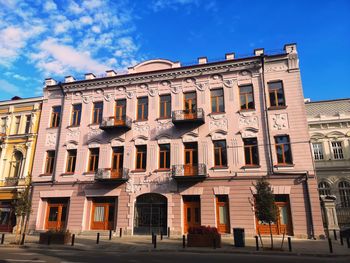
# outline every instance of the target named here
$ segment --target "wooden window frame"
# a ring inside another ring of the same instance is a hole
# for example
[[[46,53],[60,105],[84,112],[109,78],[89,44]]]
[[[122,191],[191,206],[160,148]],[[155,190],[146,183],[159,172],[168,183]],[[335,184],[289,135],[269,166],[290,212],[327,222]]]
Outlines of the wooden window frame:
[[[255,110],[255,106],[254,93],[253,85],[251,84],[247,84],[249,85],[245,85],[239,86],[239,96],[240,106],[240,110],[244,111],[247,110]],[[249,107],[248,98],[248,96],[251,94],[253,101],[253,107],[251,108]],[[241,92],[241,88],[245,88],[246,87],[251,87],[251,92]],[[245,103],[246,107],[242,107],[241,95],[244,95],[245,99]]]
[[[170,170],[170,157],[171,159],[170,152],[170,144],[159,144],[159,156],[158,169],[161,170]],[[163,149],[162,151],[161,146],[165,145],[169,146],[169,149],[165,150]],[[168,152],[169,162],[169,167],[167,167],[167,154]],[[165,163],[161,164],[161,156],[164,155],[163,158],[164,162]],[[160,166],[164,165],[163,166],[163,167]]]
[[[59,106],[54,106],[52,107],[51,118],[50,126],[51,128],[55,128],[59,127],[60,123],[59,123],[60,121],[62,108],[59,104]],[[58,108],[61,109],[57,112],[54,110],[56,109]]]
[[[25,130],[25,134],[28,134],[30,132],[31,126],[31,115],[26,115],[26,121]]]
[[[148,107],[149,101],[148,97],[147,97],[141,97],[137,98],[137,119],[135,120],[140,121],[147,121],[148,119]],[[139,116],[139,106],[141,106],[142,111],[141,116]],[[142,99],[146,99],[145,98],[147,99],[147,102],[145,103],[140,103]],[[145,116],[145,108],[147,107],[147,116]],[[146,104],[146,107],[145,106]]]
[[[293,165],[293,158],[292,154],[291,147],[290,137],[287,135],[278,135],[276,136],[275,137],[275,146],[277,162],[277,165]],[[289,145],[289,151],[291,162],[286,162],[285,145]],[[277,143],[276,139],[279,137],[287,137],[288,139],[288,143]],[[282,151],[282,162],[279,162],[278,157],[278,147],[281,147]]]
[[[171,118],[171,94],[164,94],[159,96],[160,97],[159,106],[159,119],[167,119]],[[169,97],[170,99],[170,101],[162,101],[162,97],[163,98],[165,97]],[[168,117],[167,113],[167,110],[168,106],[170,109],[170,114]],[[161,109],[164,108],[164,114],[166,115],[162,116],[161,115]]]
[[[92,123],[90,124],[101,124],[103,118],[103,101],[96,101],[98,102],[94,102],[93,104],[92,119]],[[101,104],[102,106],[101,108],[96,108],[97,103],[98,104]],[[95,119],[95,112],[98,112],[96,113],[97,119]]]
[[[70,126],[75,127],[81,126],[80,125],[82,112],[82,104],[80,103],[76,104],[73,104],[72,106],[71,119]],[[74,108],[74,107],[79,106],[80,104],[80,111],[75,109]],[[77,115],[75,116],[75,112]],[[75,117],[74,119],[74,115]]]
[[[227,168],[227,145],[226,140],[215,140],[214,142],[213,140],[214,148],[214,168]],[[217,142],[224,142],[225,144],[225,148],[216,145]],[[226,152],[226,164],[223,164],[223,154],[225,150]],[[219,159],[219,165],[216,164],[216,151],[218,151]]]
[[[88,167],[87,172],[94,172],[98,169],[99,163],[99,148],[89,148],[89,156]],[[98,151],[95,153],[91,152],[93,151]],[[92,169],[90,169],[91,167],[92,165]]]
[[[45,169],[45,174],[48,174],[49,175],[53,173],[55,158],[55,152],[54,150],[50,150],[46,152],[46,156]],[[49,153],[53,153],[53,156],[50,156]]]
[[[15,124],[14,122],[15,126],[15,129],[14,134],[19,134],[20,130],[21,126],[20,128],[21,122],[21,117],[22,117],[21,115],[17,115],[16,117],[15,115]],[[18,119],[18,124],[17,122]]]
[[[323,144],[320,142],[314,142],[313,144],[312,142],[312,147],[314,160],[318,161],[320,160],[324,160],[325,155],[324,157]],[[318,145],[321,147],[316,147],[314,146]]]
[[[245,160],[245,166],[250,167],[255,167],[260,165],[259,153],[258,148],[258,142],[256,137],[256,144],[246,144],[246,140],[244,139],[255,139],[253,138],[245,138],[243,139],[244,147],[244,156],[245,154],[245,150],[248,149],[249,149],[249,157],[251,162],[249,163],[247,163],[246,157]],[[257,154],[258,156],[257,160],[258,158],[256,165],[253,161],[253,156],[254,148],[256,148]]]
[[[76,165],[77,154],[77,150],[75,149],[70,149],[72,150],[67,150],[67,160],[66,169],[66,173],[73,174],[75,173]],[[71,157],[70,153],[72,152],[75,151],[75,155],[72,155]],[[74,166],[74,170],[71,168]],[[74,165],[73,164],[74,162]]]
[[[147,145],[136,145],[136,150],[135,167],[135,171],[145,171],[147,168]],[[143,169],[143,156],[146,155],[146,162]],[[140,168],[137,167],[138,159],[139,157],[140,159]],[[143,151],[139,151],[141,147],[146,147],[144,148],[145,150]]]
[[[284,88],[283,81],[281,80],[277,80],[279,81],[274,81],[268,82],[268,88],[269,98],[270,108],[285,108],[286,106],[286,102]],[[283,105],[279,105],[278,98],[278,90],[280,89],[282,90],[283,98]],[[277,84],[275,83],[279,83],[281,84],[280,88],[270,88],[270,84]],[[276,105],[272,105],[270,97],[272,92],[275,99]]]
[[[216,114],[221,113],[225,113],[225,105],[224,96],[224,92],[223,88],[218,88],[210,90],[211,100],[211,111],[213,108],[213,102],[215,99],[216,103],[216,111],[214,111],[210,112]],[[223,111],[220,111],[219,100],[220,97],[222,97],[223,105]],[[215,97],[212,93],[216,91],[222,91],[222,95],[221,96],[215,95]]]

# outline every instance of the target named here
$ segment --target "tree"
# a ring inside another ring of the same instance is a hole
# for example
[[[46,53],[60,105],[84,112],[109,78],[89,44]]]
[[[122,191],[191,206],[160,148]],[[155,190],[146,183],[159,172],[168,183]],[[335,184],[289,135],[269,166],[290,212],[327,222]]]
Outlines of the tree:
[[[272,191],[270,183],[264,178],[261,179],[257,180],[257,181],[255,185],[256,192],[255,199],[255,214],[258,220],[269,224],[271,243],[271,249],[273,249],[273,240],[272,229],[271,224],[277,221],[277,206],[275,205],[275,201],[273,191]]]

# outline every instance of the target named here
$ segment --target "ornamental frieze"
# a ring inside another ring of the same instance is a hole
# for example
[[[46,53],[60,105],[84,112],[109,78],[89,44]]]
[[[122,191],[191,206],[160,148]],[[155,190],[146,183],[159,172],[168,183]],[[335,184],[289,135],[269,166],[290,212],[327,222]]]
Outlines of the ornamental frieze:
[[[289,127],[288,121],[288,117],[287,113],[283,113],[281,114],[277,114],[271,115],[269,116],[272,130],[281,130],[288,129]]]

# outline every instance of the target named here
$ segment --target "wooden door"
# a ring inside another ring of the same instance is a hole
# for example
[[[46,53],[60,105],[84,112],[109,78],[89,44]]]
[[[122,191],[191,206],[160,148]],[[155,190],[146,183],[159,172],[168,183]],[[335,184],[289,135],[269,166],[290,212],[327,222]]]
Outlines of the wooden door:
[[[229,214],[229,207],[227,195],[218,195],[220,196],[216,196],[216,209],[217,227],[219,232],[222,233],[229,233],[230,229]]]
[[[93,201],[92,205],[91,222],[91,229],[94,230],[110,230],[114,228],[114,213],[115,207],[113,202],[102,203]]]
[[[187,143],[189,144],[185,144],[185,150],[184,154],[185,156],[184,171],[184,175],[186,176],[190,176],[197,175],[198,173],[198,153],[197,144],[195,143]]]
[[[190,227],[193,227],[200,226],[201,222],[200,213],[200,202],[198,201],[184,201],[184,232],[187,233]]]
[[[112,165],[111,174],[111,178],[120,178],[122,177],[123,165],[123,147],[115,147],[114,149],[113,147],[112,160]]]
[[[184,100],[185,112],[184,118],[187,119],[194,119],[196,116],[197,104],[196,93],[194,92],[190,92],[192,93],[186,93],[185,96]]]
[[[65,229],[66,224],[67,212],[67,203],[48,203],[47,213],[46,224],[46,229],[53,230],[61,230]]]
[[[115,125],[124,125],[125,123],[126,105],[126,101],[124,100],[118,100],[116,103],[115,123]]]

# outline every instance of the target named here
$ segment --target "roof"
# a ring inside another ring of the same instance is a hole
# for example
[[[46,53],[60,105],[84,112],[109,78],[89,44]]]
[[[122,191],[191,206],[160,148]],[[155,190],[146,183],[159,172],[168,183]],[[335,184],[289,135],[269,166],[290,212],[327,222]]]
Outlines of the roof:
[[[340,113],[350,113],[350,98],[345,98],[343,99],[329,100],[310,102],[305,103],[307,115],[309,117],[321,115],[326,115],[333,116]]]

